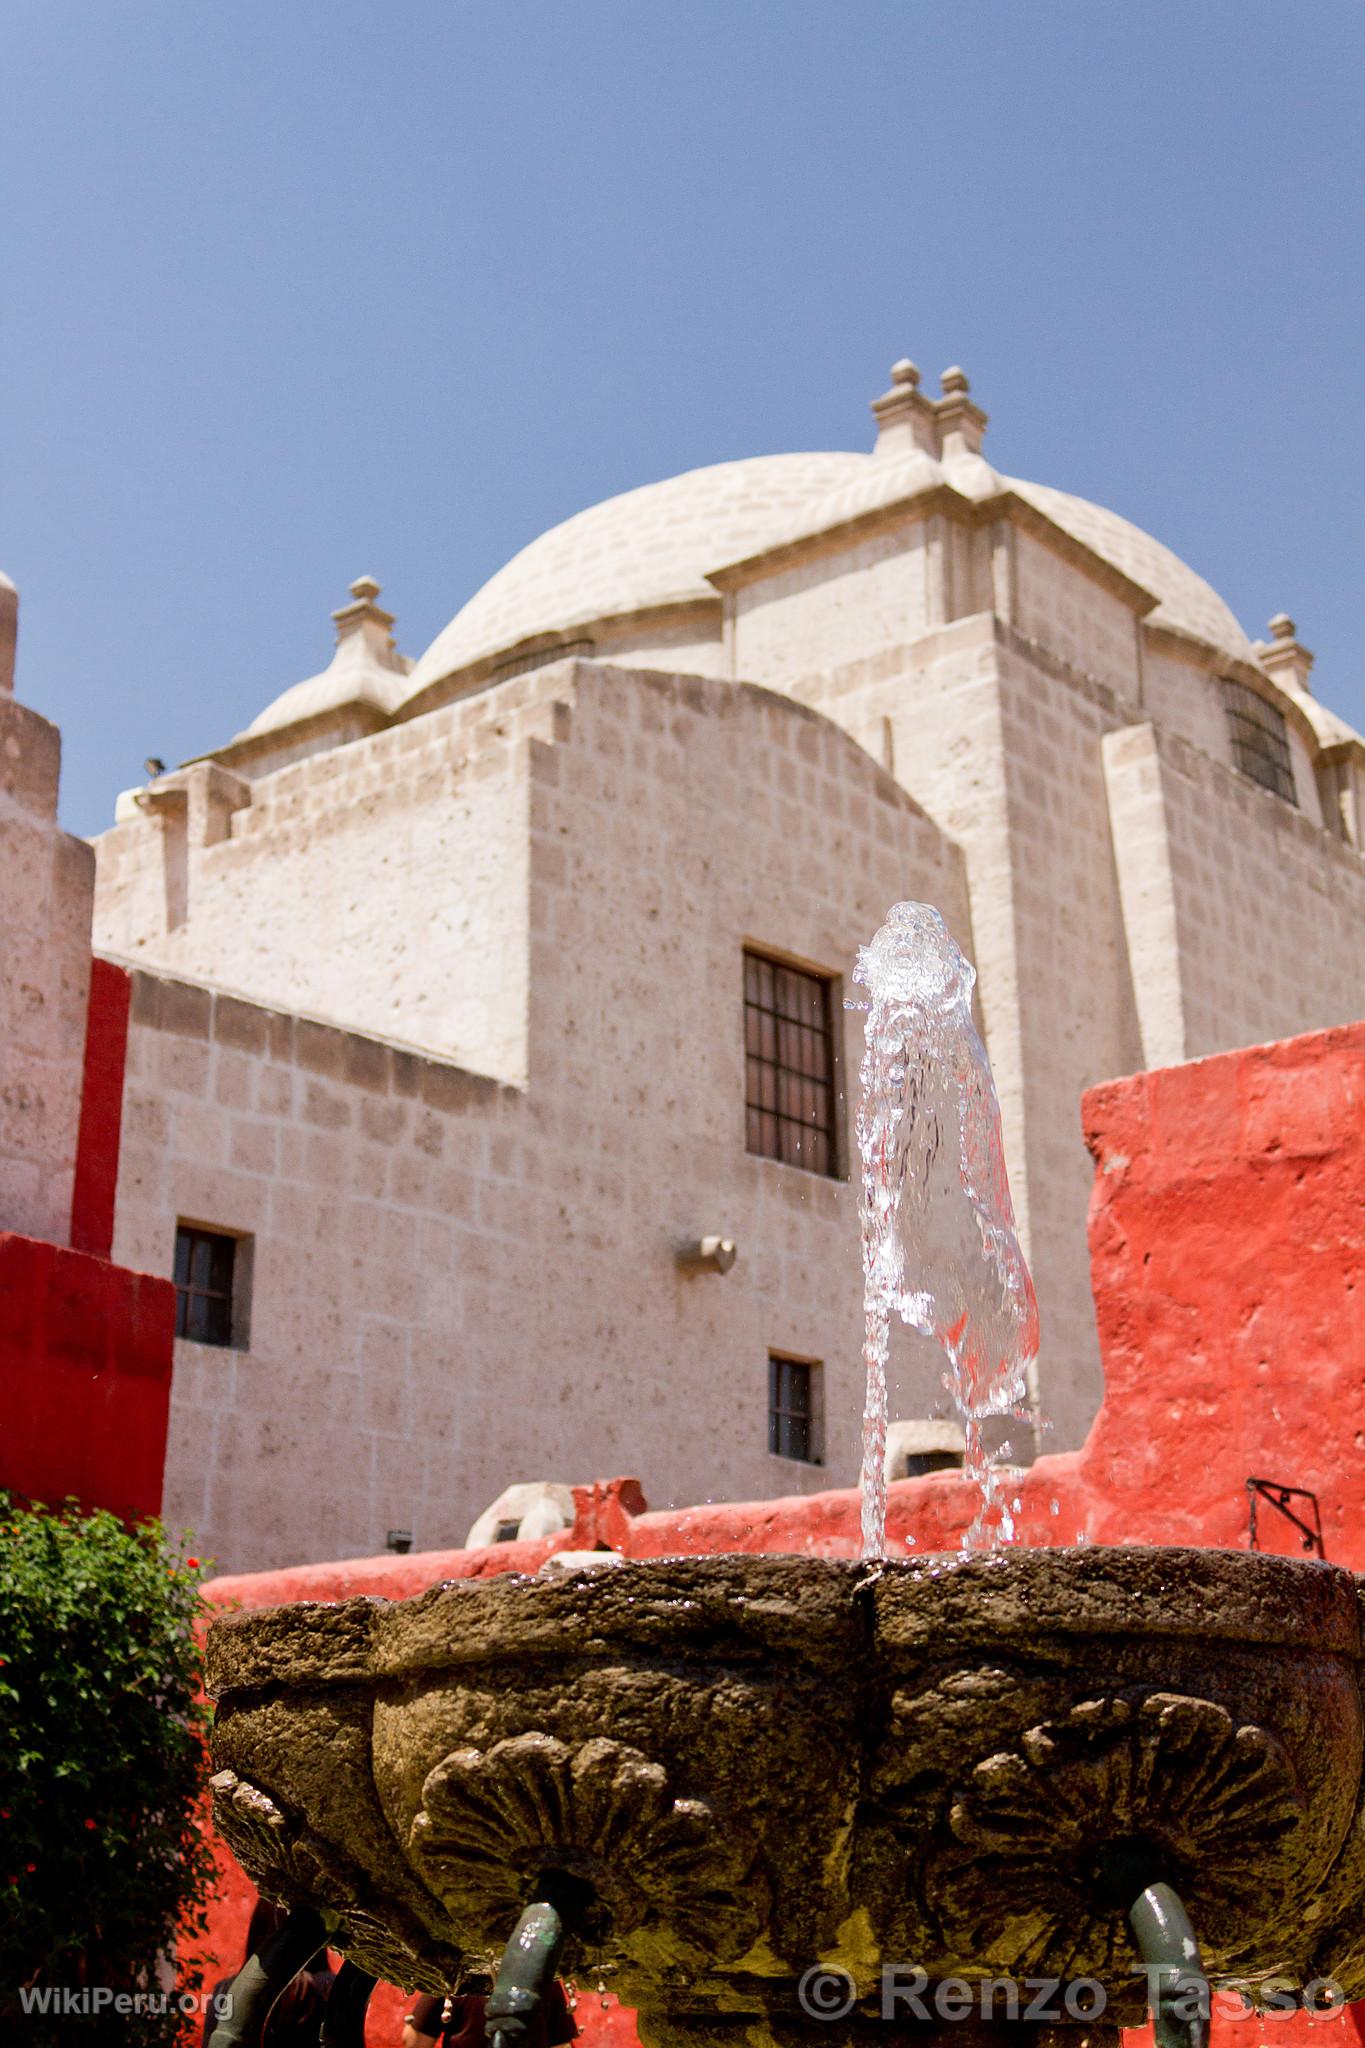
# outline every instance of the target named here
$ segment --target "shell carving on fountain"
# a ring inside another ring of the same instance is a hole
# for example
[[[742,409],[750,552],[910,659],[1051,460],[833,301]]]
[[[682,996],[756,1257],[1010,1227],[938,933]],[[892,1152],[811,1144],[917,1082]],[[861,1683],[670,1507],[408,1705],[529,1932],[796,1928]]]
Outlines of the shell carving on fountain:
[[[685,1946],[731,1960],[750,1946],[762,1922],[762,1889],[742,1854],[740,1836],[722,1826],[704,1800],[675,1797],[665,1769],[630,1746],[599,1736],[573,1746],[534,1730],[499,1742],[486,1752],[469,1746],[452,1752],[430,1771],[409,1837],[413,1860],[435,1890],[489,1946],[497,1943],[543,1871],[554,1870],[587,1886],[613,1935],[624,1939],[652,1919],[668,1926]]]
[[[1078,1951],[1103,1958],[1102,1975],[1121,1969],[1130,1947],[1123,1900],[1106,1898],[1105,1851],[1140,1843],[1150,1862],[1179,1880],[1187,1903],[1197,1901],[1205,1925],[1222,1925],[1279,1880],[1291,1839],[1305,1817],[1305,1800],[1286,1752],[1273,1734],[1208,1700],[1154,1692],[1139,1700],[1109,1697],[1078,1703],[1063,1720],[1030,1727],[1016,1747],[981,1759],[954,1794],[947,1819],[952,1838],[925,1870],[925,1897],[951,1944],[1016,1973],[1067,1974]]]

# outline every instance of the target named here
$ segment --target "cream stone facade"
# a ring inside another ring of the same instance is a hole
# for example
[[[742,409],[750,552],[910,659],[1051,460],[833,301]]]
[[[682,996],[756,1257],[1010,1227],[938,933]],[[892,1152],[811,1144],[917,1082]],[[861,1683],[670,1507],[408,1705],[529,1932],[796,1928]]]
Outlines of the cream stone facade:
[[[969,916],[961,857],[906,793],[835,725],[780,697],[751,687],[566,662],[509,686],[501,714],[518,761],[528,852],[518,943],[524,952],[521,1064],[530,1083],[471,1072],[419,1050],[142,970],[134,978],[115,1255],[134,1266],[169,1272],[178,1219],[211,1225],[252,1245],[250,1320],[245,1349],[178,1343],[165,1512],[233,1565],[373,1551],[395,1527],[433,1546],[457,1543],[508,1478],[639,1470],[653,1497],[684,1502],[818,1488],[856,1462],[861,1274],[850,1186],[745,1152],[742,951],[748,941],[837,972],[898,890],[933,898],[961,930]],[[477,707],[461,704],[376,741],[384,805],[398,816],[460,798]],[[774,1349],[822,1361],[827,1463],[797,1464],[767,1454],[767,1353]],[[676,1254],[708,1233],[734,1238],[739,1256],[729,1273],[685,1271]],[[856,1018],[839,1064],[856,1060]]]
[[[13,584],[0,575],[0,1228],[65,1245],[69,1243],[90,973],[90,927],[94,887],[94,856],[88,844],[61,831],[56,820],[61,739],[56,727],[13,697],[18,601]]]
[[[1077,1114],[1084,1087],[1125,1071],[1342,1021],[1365,1012],[1365,744],[1311,694],[1309,657],[1285,615],[1255,644],[1209,585],[1160,543],[1101,506],[996,472],[982,452],[986,420],[956,369],[932,399],[904,361],[875,405],[875,449],[731,461],[624,494],[541,536],[476,594],[415,663],[398,654],[373,581],[354,584],[330,668],[278,696],[237,739],[125,796],[97,847],[96,946],[136,968],[116,1257],[169,1272],[178,1221],[250,1240],[252,1301],[245,1349],[179,1344],[167,1502],[233,1568],[374,1547],[391,1525],[452,1542],[508,1483],[633,1469],[659,1505],[848,1482],[856,1475],[860,1401],[856,1185],[848,1177],[858,1020],[837,1006],[857,948],[897,898],[932,899],[978,967],[981,1017],[1001,1096],[1010,1173],[1043,1312],[1039,1389],[1057,1447],[1079,1441],[1100,1397],[1084,1228],[1091,1173]],[[840,1027],[839,1173],[828,1177],[747,1153],[741,970],[746,945],[832,978]],[[820,1362],[824,1465],[768,1456],[768,1353]],[[896,1397],[907,1420],[941,1406],[933,1363],[915,1353]],[[678,1247],[712,1233],[739,1246],[729,1273],[680,1269]]]

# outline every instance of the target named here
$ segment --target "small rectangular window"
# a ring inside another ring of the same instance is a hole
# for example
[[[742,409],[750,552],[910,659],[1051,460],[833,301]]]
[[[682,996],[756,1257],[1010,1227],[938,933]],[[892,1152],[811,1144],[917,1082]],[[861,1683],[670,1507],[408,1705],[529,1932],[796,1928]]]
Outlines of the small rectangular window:
[[[1224,679],[1223,690],[1234,764],[1243,774],[1297,807],[1297,793],[1284,714],[1255,690],[1233,679]]]
[[[177,1226],[174,1271],[177,1294],[175,1336],[210,1345],[239,1348],[245,1341],[244,1318],[238,1311],[237,1296],[243,1275],[239,1253],[244,1241],[230,1235],[183,1223]]]
[[[752,1153],[826,1175],[836,1175],[834,1041],[830,980],[746,949],[744,956],[746,1083],[746,1147]]]
[[[819,1363],[770,1352],[768,1361],[769,1383],[769,1410],[768,1449],[773,1455],[815,1465],[823,1463],[819,1406]]]

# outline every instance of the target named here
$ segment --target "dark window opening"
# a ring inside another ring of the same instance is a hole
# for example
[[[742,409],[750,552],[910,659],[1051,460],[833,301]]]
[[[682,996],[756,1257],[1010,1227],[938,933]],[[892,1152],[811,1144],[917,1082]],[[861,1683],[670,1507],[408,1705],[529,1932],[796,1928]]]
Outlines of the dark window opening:
[[[514,1542],[518,1540],[520,1529],[520,1518],[497,1521],[493,1538],[494,1543],[501,1543]]]
[[[177,1227],[174,1274],[177,1297],[175,1335],[205,1344],[226,1347],[233,1345],[233,1291],[238,1240],[234,1237],[183,1224]]]
[[[744,952],[746,1083],[746,1147],[752,1153],[826,1175],[836,1175],[834,1049],[830,979],[781,964],[755,952]]]
[[[1234,763],[1241,773],[1297,807],[1297,794],[1285,720],[1282,712],[1252,689],[1234,679],[1224,679],[1223,689]]]
[[[822,1463],[816,1408],[818,1366],[808,1361],[769,1354],[769,1415],[768,1448],[773,1455],[817,1465]]]
[[[946,1451],[908,1452],[903,1459],[903,1470],[899,1476],[906,1478],[912,1478],[942,1471],[963,1469],[964,1457],[961,1452]]]

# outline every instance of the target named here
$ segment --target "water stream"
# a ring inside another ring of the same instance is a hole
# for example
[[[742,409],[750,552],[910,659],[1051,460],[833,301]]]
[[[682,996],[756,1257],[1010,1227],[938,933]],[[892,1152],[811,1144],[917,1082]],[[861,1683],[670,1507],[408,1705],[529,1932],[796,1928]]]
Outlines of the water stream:
[[[987,1056],[970,1013],[975,974],[935,909],[920,903],[895,905],[869,945],[860,950],[853,979],[869,992],[857,1131],[862,1173],[861,1200],[867,1385],[861,1482],[863,1555],[885,1555],[887,1367],[893,1318],[936,1341],[945,1355],[944,1383],[965,1435],[965,1470],[980,1499],[963,1548],[976,1549],[1012,1534],[1011,1510],[982,1431],[988,1418],[1022,1412],[1029,1364],[1038,1348],[1038,1317],[1033,1285],[1018,1241],[1004,1161],[998,1102]]]

